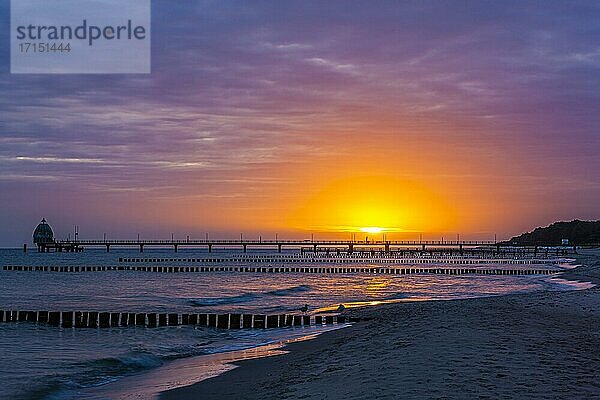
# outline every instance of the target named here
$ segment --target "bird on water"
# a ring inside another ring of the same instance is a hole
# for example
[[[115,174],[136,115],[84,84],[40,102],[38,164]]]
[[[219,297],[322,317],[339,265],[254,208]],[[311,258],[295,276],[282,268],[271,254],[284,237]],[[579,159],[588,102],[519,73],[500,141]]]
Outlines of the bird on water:
[[[305,304],[304,306],[299,309],[302,313],[304,313],[308,312],[309,308],[308,304]]]

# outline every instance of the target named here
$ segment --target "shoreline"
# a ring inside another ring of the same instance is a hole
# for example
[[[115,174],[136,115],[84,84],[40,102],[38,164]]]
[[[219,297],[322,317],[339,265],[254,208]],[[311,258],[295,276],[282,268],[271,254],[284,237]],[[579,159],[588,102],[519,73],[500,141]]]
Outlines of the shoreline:
[[[266,343],[251,347],[217,352],[172,360],[155,369],[126,376],[106,384],[78,390],[77,395],[90,400],[95,399],[102,400],[109,399],[114,400],[137,399],[142,400],[155,399],[162,392],[188,386],[203,380],[215,377],[236,368],[235,362],[284,354],[288,352],[286,345],[307,341],[325,333],[349,327],[349,324],[330,325],[319,328],[313,326],[306,328],[292,328],[289,338]]]
[[[582,398],[580,389],[587,393],[586,397],[600,396],[600,385],[594,382],[595,373],[600,367],[600,352],[591,340],[583,340],[578,344],[558,341],[563,350],[582,354],[564,365],[564,374],[577,384],[560,387],[548,377],[555,376],[557,371],[544,364],[532,363],[531,357],[523,357],[521,349],[538,359],[550,359],[552,365],[562,363],[556,357],[560,349],[542,346],[531,349],[533,342],[544,341],[544,336],[559,336],[563,333],[588,335],[593,324],[586,324],[590,319],[600,324],[600,290],[597,286],[590,289],[560,292],[541,292],[447,301],[397,303],[350,311],[350,315],[365,319],[345,329],[324,333],[308,341],[286,344],[282,350],[286,353],[267,357],[233,362],[234,368],[212,378],[161,393],[160,400],[180,399],[295,398],[394,398],[400,396],[407,398],[442,397],[453,398],[517,396],[525,389],[531,397],[542,398],[556,390],[569,393],[572,398]],[[562,273],[558,278],[600,284],[600,250],[584,250],[576,259],[580,266]],[[502,337],[501,325],[507,328],[507,339],[498,341],[499,348],[486,346]],[[527,343],[530,333],[522,331],[523,324],[528,325],[533,335]],[[573,313],[583,316],[583,320],[574,319]],[[589,354],[589,365],[585,365],[585,354]],[[567,329],[578,321],[579,328]],[[477,357],[482,350],[488,351]],[[515,359],[507,358],[510,353]]]
[[[285,353],[288,351],[283,349],[287,341],[283,341],[245,349],[228,351],[174,360],[154,370],[125,377],[115,382],[97,387],[86,388],[77,393],[89,399],[148,399],[156,397],[161,392],[191,385],[200,381],[217,376],[238,367],[233,362],[271,356]],[[314,335],[289,340],[289,342],[308,340]]]

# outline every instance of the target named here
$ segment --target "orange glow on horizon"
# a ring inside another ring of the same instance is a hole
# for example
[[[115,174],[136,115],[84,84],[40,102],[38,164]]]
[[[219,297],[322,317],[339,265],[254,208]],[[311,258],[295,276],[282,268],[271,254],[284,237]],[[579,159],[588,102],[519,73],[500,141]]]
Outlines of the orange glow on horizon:
[[[384,176],[361,176],[336,181],[317,192],[300,204],[291,215],[288,222],[290,226],[296,229],[313,230],[327,232],[359,232],[375,234],[390,232],[416,232],[449,230],[453,228],[456,219],[455,212],[435,193],[415,182]]]

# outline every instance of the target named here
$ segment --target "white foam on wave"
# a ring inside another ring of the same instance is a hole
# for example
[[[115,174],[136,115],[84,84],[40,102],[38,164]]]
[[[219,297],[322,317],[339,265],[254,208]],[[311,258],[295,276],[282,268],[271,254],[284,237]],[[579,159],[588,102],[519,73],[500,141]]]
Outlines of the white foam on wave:
[[[592,288],[596,286],[594,283],[585,281],[577,281],[560,278],[556,277],[553,277],[548,280],[554,284],[556,289],[560,291],[583,290]]]

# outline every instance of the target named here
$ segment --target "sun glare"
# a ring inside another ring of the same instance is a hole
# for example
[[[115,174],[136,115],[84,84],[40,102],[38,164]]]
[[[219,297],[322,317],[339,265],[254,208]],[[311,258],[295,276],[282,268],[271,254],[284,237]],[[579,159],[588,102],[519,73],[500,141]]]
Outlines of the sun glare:
[[[454,222],[454,213],[438,195],[416,182],[384,176],[361,176],[332,182],[303,201],[291,216],[289,224],[297,228],[329,232],[360,232],[372,235],[399,232],[421,232],[425,231],[436,232],[449,230]]]
[[[383,233],[381,232],[385,231],[385,228],[377,227],[364,227],[360,228],[360,231],[365,233],[376,234]]]

